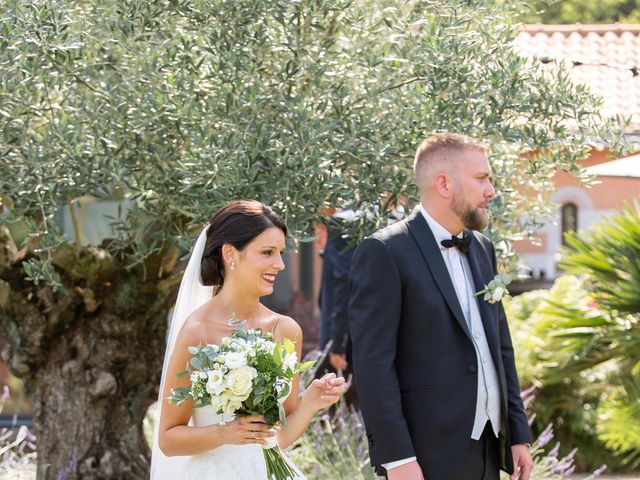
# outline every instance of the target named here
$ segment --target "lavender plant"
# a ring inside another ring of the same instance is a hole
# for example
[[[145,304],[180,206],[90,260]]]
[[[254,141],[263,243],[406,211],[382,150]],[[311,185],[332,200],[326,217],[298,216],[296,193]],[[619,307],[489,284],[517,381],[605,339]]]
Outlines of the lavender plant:
[[[317,417],[304,434],[291,449],[288,454],[293,461],[305,474],[308,480],[317,480],[329,478],[340,480],[375,480],[376,476],[369,463],[368,448],[363,420],[360,412],[350,408],[342,399],[331,414],[325,414]],[[573,449],[569,454],[559,458],[560,443],[556,442],[552,448],[548,449],[554,437],[553,427],[550,423],[533,443],[531,448],[534,464],[531,480],[560,480],[569,478],[575,469],[574,459],[577,449]],[[533,403],[536,389],[531,388],[522,392],[524,404],[527,408]],[[301,379],[301,385],[308,384],[315,373],[308,370]],[[607,466],[602,466],[585,480],[592,480],[600,476]],[[313,352],[309,355],[315,359],[321,356],[322,352]],[[503,474],[503,480],[508,479],[507,475]]]
[[[559,480],[567,478],[575,471],[575,456],[577,452],[576,447],[563,457],[559,457],[560,442],[556,442],[550,450],[546,450],[554,438],[553,428],[553,424],[548,424],[546,428],[540,433],[531,446],[531,451],[534,461],[534,466],[530,480]],[[522,392],[523,401],[528,411],[535,398],[535,387],[532,387]],[[592,480],[600,476],[606,469],[606,465],[603,465],[583,480]],[[535,415],[530,415],[529,420],[530,425],[533,422]],[[504,473],[502,479],[506,480],[509,477]]]
[[[304,434],[296,443],[288,453],[293,462],[304,472],[308,480],[332,478],[339,480],[375,480],[376,476],[369,463],[368,447],[361,415],[341,400],[332,415],[324,414],[316,418]]]

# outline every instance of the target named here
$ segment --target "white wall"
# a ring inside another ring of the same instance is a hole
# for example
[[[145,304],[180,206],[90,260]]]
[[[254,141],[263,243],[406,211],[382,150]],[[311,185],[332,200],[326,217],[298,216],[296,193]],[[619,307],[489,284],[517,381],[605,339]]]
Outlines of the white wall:
[[[600,222],[605,218],[614,214],[616,210],[606,209],[595,209],[592,201],[586,189],[573,186],[566,186],[559,188],[552,198],[552,202],[558,205],[555,216],[552,221],[539,230],[539,233],[546,235],[545,251],[538,253],[527,253],[521,255],[521,263],[532,270],[533,277],[538,278],[541,270],[545,272],[545,278],[552,279],[558,276],[556,265],[560,257],[559,253],[561,244],[561,228],[560,207],[567,203],[574,203],[577,207],[578,213],[577,224],[580,231]]]

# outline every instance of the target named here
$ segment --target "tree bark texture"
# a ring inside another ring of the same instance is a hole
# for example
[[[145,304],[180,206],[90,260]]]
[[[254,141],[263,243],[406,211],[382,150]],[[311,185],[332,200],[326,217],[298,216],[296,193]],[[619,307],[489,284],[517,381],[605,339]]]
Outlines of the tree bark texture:
[[[10,345],[4,355],[14,374],[26,380],[34,392],[34,419],[38,456],[38,479],[148,479],[150,451],[143,434],[143,421],[147,408],[156,398],[165,346],[166,318],[175,296],[176,284],[170,279],[177,276],[175,271],[166,272],[166,257],[152,259],[139,268],[128,270],[103,250],[91,247],[74,253],[68,248],[55,262],[68,293],[55,292],[48,286],[27,281],[20,261],[5,262],[0,271],[0,332]],[[10,252],[13,259],[20,257],[19,252]],[[176,254],[170,262],[173,271]]]

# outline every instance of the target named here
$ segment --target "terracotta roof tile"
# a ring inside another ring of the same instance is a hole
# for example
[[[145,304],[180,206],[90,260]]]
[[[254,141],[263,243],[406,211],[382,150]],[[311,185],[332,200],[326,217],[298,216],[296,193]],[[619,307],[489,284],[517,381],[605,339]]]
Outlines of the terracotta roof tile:
[[[527,56],[572,62],[571,78],[576,82],[587,84],[593,92],[604,98],[602,113],[609,116],[620,114],[632,117],[631,131],[640,131],[640,25],[624,25],[620,24],[606,25],[537,25],[525,25],[518,34],[516,40],[516,48],[523,54]],[[552,68],[552,61],[547,68]]]

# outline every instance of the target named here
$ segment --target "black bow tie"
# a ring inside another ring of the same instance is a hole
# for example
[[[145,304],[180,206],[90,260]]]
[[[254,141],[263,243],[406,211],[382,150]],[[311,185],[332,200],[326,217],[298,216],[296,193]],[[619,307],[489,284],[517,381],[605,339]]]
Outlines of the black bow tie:
[[[440,242],[443,247],[447,248],[456,247],[461,253],[466,254],[468,253],[471,241],[471,235],[463,235],[462,239],[453,235],[451,239],[446,239]]]

